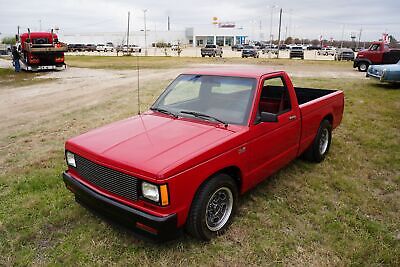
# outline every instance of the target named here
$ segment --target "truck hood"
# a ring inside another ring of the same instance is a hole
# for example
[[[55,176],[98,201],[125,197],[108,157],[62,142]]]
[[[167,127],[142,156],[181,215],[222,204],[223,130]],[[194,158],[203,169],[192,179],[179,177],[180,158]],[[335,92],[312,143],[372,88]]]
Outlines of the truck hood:
[[[163,178],[163,175],[167,169],[171,174],[171,169],[199,155],[226,140],[236,132],[231,129],[220,128],[213,123],[206,123],[182,119],[178,119],[152,113],[140,115],[102,127],[73,138],[67,141],[66,145],[66,149],[85,157],[90,160],[148,177]],[[193,164],[199,164],[194,161]]]

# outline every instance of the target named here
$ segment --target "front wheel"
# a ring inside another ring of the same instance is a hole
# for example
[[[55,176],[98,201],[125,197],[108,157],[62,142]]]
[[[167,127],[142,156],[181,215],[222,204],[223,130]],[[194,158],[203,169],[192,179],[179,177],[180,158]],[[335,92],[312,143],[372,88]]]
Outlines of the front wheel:
[[[235,182],[228,174],[220,174],[213,177],[202,185],[196,194],[187,220],[186,227],[187,231],[196,238],[207,241],[218,235],[222,235],[227,229],[232,222],[237,206],[238,190]]]
[[[316,136],[313,142],[309,148],[305,151],[304,155],[307,160],[319,163],[323,161],[326,155],[329,151],[330,146],[332,137],[332,127],[331,123],[327,120],[323,120],[321,123]]]
[[[358,70],[362,72],[366,72],[369,66],[370,65],[366,62],[360,62],[358,65]]]

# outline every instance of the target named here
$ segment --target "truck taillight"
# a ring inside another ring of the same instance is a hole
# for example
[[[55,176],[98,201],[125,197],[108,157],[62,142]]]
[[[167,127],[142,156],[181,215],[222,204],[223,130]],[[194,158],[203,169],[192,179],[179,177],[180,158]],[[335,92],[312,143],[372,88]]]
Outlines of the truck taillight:
[[[55,60],[55,62],[63,62],[64,61],[64,57],[56,57]]]
[[[30,63],[33,64],[38,64],[40,62],[39,58],[36,57],[32,55],[30,55],[29,60]]]

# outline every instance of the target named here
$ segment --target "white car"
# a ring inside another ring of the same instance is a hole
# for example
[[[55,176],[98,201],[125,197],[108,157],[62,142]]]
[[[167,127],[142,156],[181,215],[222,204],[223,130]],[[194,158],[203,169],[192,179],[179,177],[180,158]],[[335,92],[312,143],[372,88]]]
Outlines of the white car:
[[[113,52],[114,51],[114,47],[112,43],[107,43],[104,48],[104,51],[107,52]]]
[[[96,51],[100,52],[104,52],[105,50],[105,45],[103,44],[98,44],[96,47]]]
[[[141,47],[140,47],[136,45],[129,45],[129,52],[138,53],[142,52],[141,51]],[[128,47],[127,45],[123,45],[122,47],[122,51],[124,52],[128,52]]]
[[[334,56],[336,51],[335,50],[334,48],[326,47],[325,47],[320,50],[318,50],[317,54],[320,55],[328,56],[329,55]]]

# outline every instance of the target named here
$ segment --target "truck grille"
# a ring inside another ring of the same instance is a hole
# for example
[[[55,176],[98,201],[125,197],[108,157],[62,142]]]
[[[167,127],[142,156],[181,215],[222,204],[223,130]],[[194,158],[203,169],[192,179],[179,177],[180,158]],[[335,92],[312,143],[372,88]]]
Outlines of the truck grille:
[[[80,176],[84,179],[97,186],[107,191],[130,200],[135,201],[138,199],[137,193],[138,183],[138,179],[129,175],[123,173],[103,166],[95,163],[89,160],[75,154],[76,170]]]

